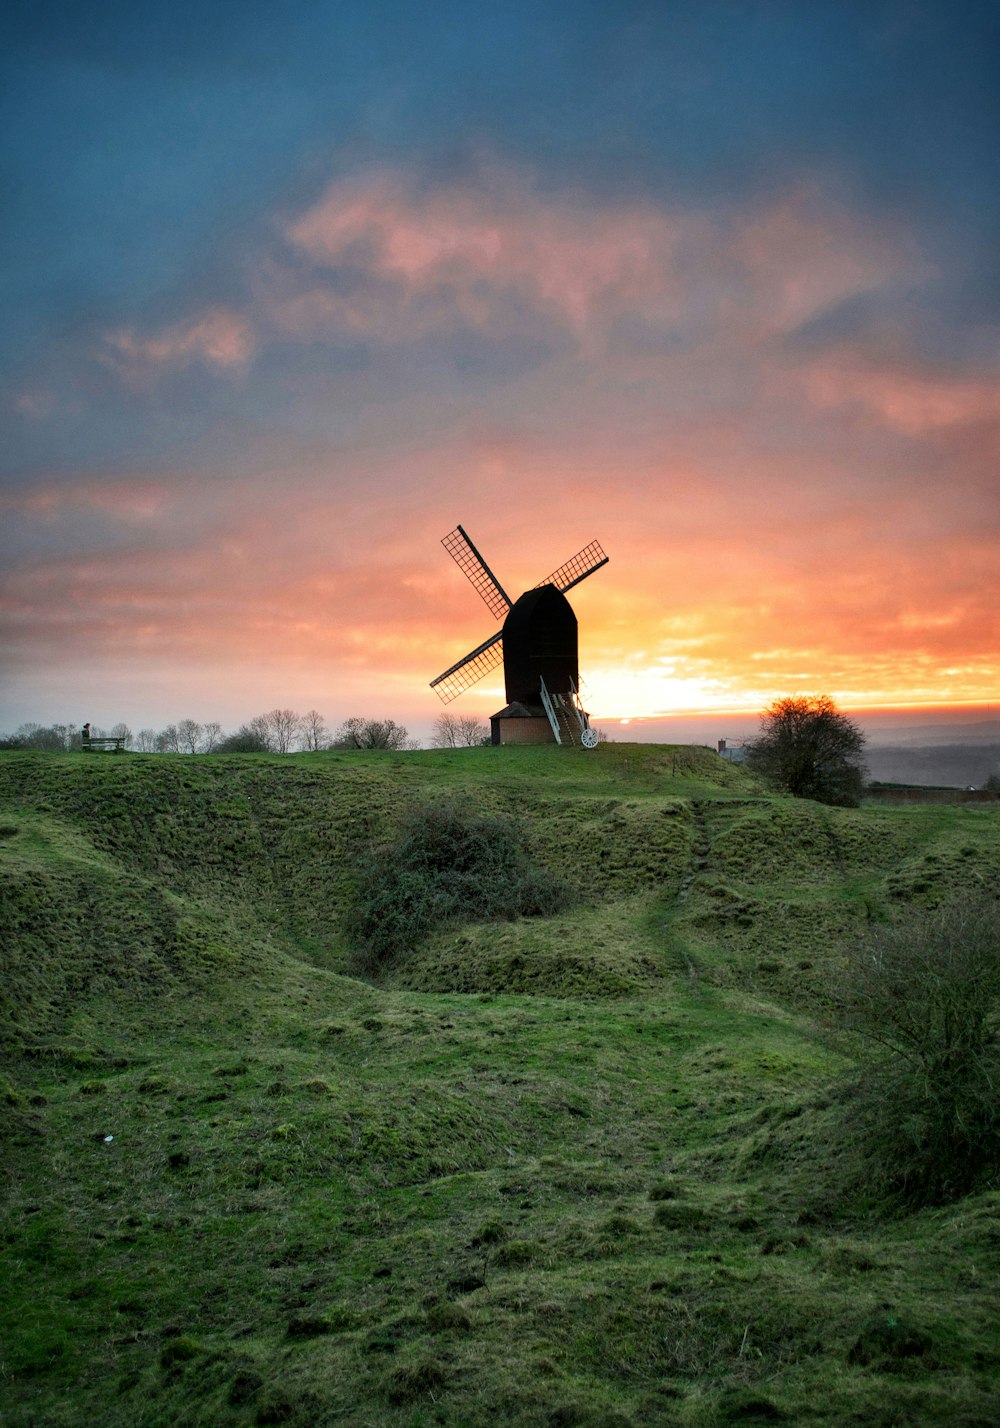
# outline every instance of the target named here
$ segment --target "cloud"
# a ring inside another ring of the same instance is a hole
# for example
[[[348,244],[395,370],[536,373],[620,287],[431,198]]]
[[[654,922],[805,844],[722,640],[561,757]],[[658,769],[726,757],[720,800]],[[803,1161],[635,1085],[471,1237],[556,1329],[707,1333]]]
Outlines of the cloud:
[[[401,173],[384,172],[335,182],[316,204],[286,225],[286,235],[293,248],[316,268],[365,275],[388,286],[403,306],[436,293],[449,293],[458,313],[474,326],[489,322],[497,294],[515,295],[578,332],[585,329],[603,304],[661,303],[675,292],[672,254],[679,230],[672,218],[652,205],[597,205],[584,194],[541,194],[526,176],[497,166],[484,168],[477,183],[421,188]],[[362,328],[373,315],[373,294],[357,285],[340,297],[339,310],[349,325]]]
[[[530,174],[485,162],[474,179],[425,185],[401,171],[383,171],[339,179],[312,205],[283,225],[289,253],[260,266],[257,291],[277,329],[308,340],[337,334],[398,343],[461,325],[498,337],[519,325],[545,322],[572,335],[585,356],[595,357],[614,328],[616,355],[666,346],[682,350],[722,342],[743,350],[777,334],[790,333],[819,314],[889,283],[918,282],[932,271],[911,238],[885,221],[876,222],[810,181],[717,211],[642,201],[611,202],[573,189],[543,191]]]
[[[164,372],[197,363],[222,371],[243,370],[253,355],[257,342],[247,317],[218,306],[197,316],[163,328],[149,335],[141,335],[133,327],[122,328],[105,334],[106,354],[124,381],[139,386],[146,385]]]
[[[938,430],[985,422],[996,423],[1000,417],[1000,374],[981,379],[912,370],[904,362],[893,367],[846,353],[824,356],[806,368],[801,379],[808,399],[821,409],[850,406],[866,409],[889,427],[907,436],[918,436]]]

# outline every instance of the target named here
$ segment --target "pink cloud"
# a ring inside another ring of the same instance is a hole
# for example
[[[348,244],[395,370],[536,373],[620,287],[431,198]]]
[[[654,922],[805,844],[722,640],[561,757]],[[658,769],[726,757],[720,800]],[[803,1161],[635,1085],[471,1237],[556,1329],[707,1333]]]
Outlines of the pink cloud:
[[[499,169],[486,172],[485,181],[466,188],[454,185],[418,192],[402,176],[388,173],[336,182],[316,205],[288,225],[286,233],[294,249],[317,265],[359,268],[400,290],[405,300],[447,289],[470,321],[485,322],[493,309],[490,294],[515,292],[580,332],[609,298],[618,306],[671,297],[676,285],[672,255],[680,228],[673,218],[650,205],[598,205],[578,194],[543,195],[520,175]],[[338,298],[332,310],[355,327],[364,320],[365,299]]]
[[[820,409],[850,406],[866,408],[887,426],[908,436],[917,436],[940,429],[996,420],[1000,411],[1000,374],[989,378],[971,379],[883,366],[847,354],[824,357],[806,369],[801,378],[809,400]]]
[[[737,291],[742,290],[742,306],[751,306],[769,331],[788,331],[849,297],[874,290],[888,282],[927,280],[936,270],[923,258],[912,237],[854,210],[812,184],[805,184],[737,215],[725,248],[725,265]]]
[[[251,324],[245,317],[224,308],[213,308],[197,317],[168,326],[151,335],[141,335],[133,328],[123,328],[106,334],[105,339],[115,365],[124,379],[142,385],[165,370],[182,367],[198,362],[206,366],[229,371],[243,368],[252,357],[256,344]]]
[[[524,175],[501,167],[484,168],[476,182],[419,189],[401,173],[387,172],[336,181],[316,204],[284,226],[293,254],[307,268],[275,261],[257,277],[271,319],[285,332],[311,337],[337,330],[402,338],[462,319],[472,325],[502,331],[511,320],[512,297],[527,310],[556,321],[586,343],[623,315],[634,315],[646,326],[698,333],[744,347],[796,326],[842,300],[901,278],[918,282],[932,271],[910,239],[843,206],[814,185],[803,185],[737,211],[716,214],[644,203],[608,203],[577,192],[543,193]],[[330,280],[330,269],[352,276],[348,283]]]
[[[161,515],[177,495],[175,482],[145,477],[115,477],[102,480],[87,480],[0,495],[0,511],[15,512],[48,521],[78,511],[92,510],[115,516],[127,523],[144,523]]]

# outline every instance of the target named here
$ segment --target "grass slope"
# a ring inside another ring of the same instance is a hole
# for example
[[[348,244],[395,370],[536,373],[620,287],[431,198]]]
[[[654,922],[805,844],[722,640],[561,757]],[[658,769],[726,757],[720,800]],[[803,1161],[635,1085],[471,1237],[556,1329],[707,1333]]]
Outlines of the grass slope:
[[[845,936],[890,908],[998,877],[1000,821],[989,807],[839,811],[772,798],[708,751],[619,745],[595,753],[535,749],[217,759],[0,756],[0,986],[4,1297],[0,1302],[0,1421],[14,1425],[311,1424],[401,1425],[822,1423],[995,1424],[1000,1355],[994,1327],[1000,1193],[888,1222],[831,1211],[827,1192],[836,1108],[829,1092],[851,1049],[822,1030]],[[437,791],[518,816],[539,859],[578,887],[582,904],[555,918],[448,930],[406,959],[377,987],[349,978],[341,929],[357,849],[391,830],[403,809]]]

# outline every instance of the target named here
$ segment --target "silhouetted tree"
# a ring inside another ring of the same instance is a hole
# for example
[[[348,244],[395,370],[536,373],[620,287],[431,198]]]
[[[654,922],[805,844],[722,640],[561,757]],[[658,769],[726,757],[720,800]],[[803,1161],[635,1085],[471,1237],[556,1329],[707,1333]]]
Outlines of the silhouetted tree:
[[[50,752],[61,752],[67,748],[64,728],[60,726],[42,726],[34,722],[26,722],[17,729],[13,737],[18,741],[15,747]]]
[[[432,746],[439,748],[473,747],[482,744],[488,735],[487,726],[473,716],[457,716],[447,713],[442,713],[435,722],[432,735]]]
[[[260,731],[257,720],[253,720],[240,726],[238,730],[220,739],[215,746],[214,752],[220,754],[243,753],[268,753],[272,751],[265,732]]]
[[[203,727],[197,720],[186,718],[178,722],[177,729],[178,748],[182,752],[193,754],[198,753],[203,733]]]
[[[215,751],[223,734],[222,725],[216,721],[207,721],[203,727],[201,751],[207,753],[211,753]]]
[[[355,716],[346,720],[339,728],[331,746],[335,748],[376,749],[401,750],[411,747],[408,731],[391,719],[375,720]]]
[[[266,724],[271,745],[273,751],[281,754],[290,752],[294,746],[301,727],[301,717],[297,712],[290,709],[275,708],[261,717]]]
[[[319,751],[327,747],[330,737],[324,716],[314,709],[310,709],[300,720],[300,736],[303,749],[312,752]]]
[[[157,733],[155,742],[156,752],[180,752],[179,732],[176,725],[170,724]]]
[[[863,782],[862,755],[865,741],[862,731],[839,711],[829,695],[788,697],[775,700],[764,712],[760,735],[748,745],[747,763],[753,769],[765,775],[779,788],[797,797],[809,798],[829,805],[855,807],[859,804]]]

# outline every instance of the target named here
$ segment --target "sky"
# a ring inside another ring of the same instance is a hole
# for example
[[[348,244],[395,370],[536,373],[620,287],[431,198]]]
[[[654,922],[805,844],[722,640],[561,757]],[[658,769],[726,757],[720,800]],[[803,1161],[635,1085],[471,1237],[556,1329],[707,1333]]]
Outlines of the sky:
[[[994,2],[536,0],[491,4],[339,0],[7,1],[0,24],[0,272],[5,320],[0,331],[0,729],[28,720],[160,727],[185,716],[232,726],[274,706],[397,719],[422,736],[443,709],[428,682],[497,628],[439,541],[461,521],[505,587],[519,594],[596,538],[610,563],[572,592],[590,711],[623,737],[701,717],[724,733],[782,694],[827,692],[847,709],[906,709],[982,719],[1000,686],[1000,10]],[[496,674],[448,709],[485,717],[505,701]]]

